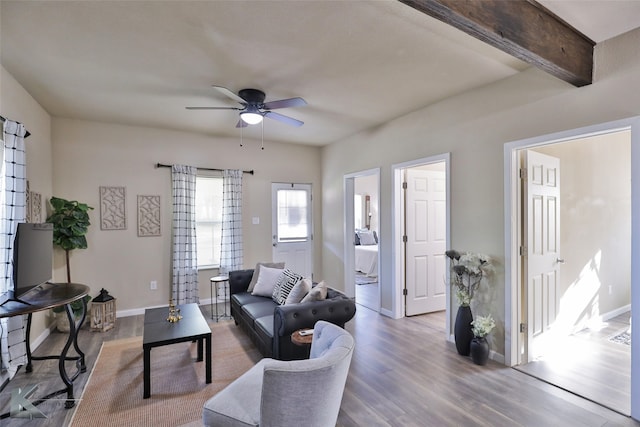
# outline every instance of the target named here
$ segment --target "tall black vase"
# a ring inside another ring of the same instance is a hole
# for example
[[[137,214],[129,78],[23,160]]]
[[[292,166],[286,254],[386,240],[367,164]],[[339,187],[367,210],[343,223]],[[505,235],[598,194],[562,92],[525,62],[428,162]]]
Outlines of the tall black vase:
[[[454,333],[456,348],[460,355],[467,356],[470,354],[470,345],[474,335],[473,335],[471,322],[473,321],[473,318],[470,306],[459,306],[456,317],[454,328]]]

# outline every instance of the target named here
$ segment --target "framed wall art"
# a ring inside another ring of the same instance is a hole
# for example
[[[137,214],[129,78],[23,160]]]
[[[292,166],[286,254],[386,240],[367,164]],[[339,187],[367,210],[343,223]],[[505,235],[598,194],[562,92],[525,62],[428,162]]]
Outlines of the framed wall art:
[[[161,234],[160,195],[137,195],[137,221],[138,235],[139,237],[160,236]]]
[[[100,220],[101,230],[124,230],[127,228],[126,213],[126,188],[117,186],[100,186]]]

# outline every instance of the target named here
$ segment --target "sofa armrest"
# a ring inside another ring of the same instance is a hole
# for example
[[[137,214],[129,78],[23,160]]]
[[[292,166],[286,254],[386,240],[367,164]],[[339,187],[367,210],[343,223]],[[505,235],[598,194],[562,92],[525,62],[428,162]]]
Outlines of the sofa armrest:
[[[318,320],[323,320],[337,325],[341,327],[355,315],[355,302],[351,299],[345,296],[340,296],[334,298],[321,301],[310,302],[277,306],[274,311],[274,338],[286,336],[299,329],[308,328],[313,328],[315,324]]]
[[[244,270],[237,270],[229,272],[229,286],[231,295],[247,291],[249,285],[253,276],[254,269],[246,269]]]

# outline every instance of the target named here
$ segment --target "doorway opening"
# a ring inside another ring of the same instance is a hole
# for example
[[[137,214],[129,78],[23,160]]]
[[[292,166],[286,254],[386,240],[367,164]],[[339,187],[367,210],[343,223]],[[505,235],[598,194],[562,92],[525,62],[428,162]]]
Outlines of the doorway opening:
[[[345,189],[345,215],[344,219],[345,227],[345,288],[347,295],[355,297],[356,303],[376,312],[380,312],[380,276],[379,249],[382,238],[380,234],[379,217],[380,169],[372,169],[348,175],[344,177]]]
[[[512,220],[506,225],[505,294],[505,358],[508,365],[626,415],[632,415],[631,398],[634,371],[631,361],[632,348],[618,336],[631,334],[630,321],[632,309],[631,283],[634,273],[632,243],[633,216],[639,213],[632,209],[634,176],[633,165],[633,120],[522,141],[505,145],[505,215]]]
[[[450,175],[449,171],[450,155],[445,154],[394,165],[393,206],[393,247],[394,309],[395,317],[400,317],[442,311],[444,315],[446,334],[450,337],[450,293],[448,287],[448,271],[445,251],[449,248],[450,234],[450,197],[449,190]]]

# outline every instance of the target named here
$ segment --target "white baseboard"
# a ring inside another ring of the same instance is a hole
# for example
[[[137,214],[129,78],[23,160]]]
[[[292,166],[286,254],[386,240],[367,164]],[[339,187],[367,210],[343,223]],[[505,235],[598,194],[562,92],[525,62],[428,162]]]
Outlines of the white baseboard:
[[[56,327],[56,322],[52,321],[50,325],[46,328],[44,330],[36,339],[32,341],[30,345],[32,352],[38,348],[51,333]]]
[[[143,315],[146,309],[158,308],[165,307],[169,307],[166,305],[159,305],[155,306],[152,306],[134,309],[124,310],[117,310],[116,313],[116,318],[128,317],[133,316],[139,315]]]
[[[600,317],[602,321],[607,321],[618,316],[627,312],[631,311],[631,305],[629,304],[619,308],[603,314]]]
[[[168,307],[168,305],[158,305],[156,306],[152,306],[140,308],[125,310],[116,310],[116,316],[117,318],[133,316],[139,315],[143,315],[146,309],[160,308],[164,307]],[[211,305],[212,298],[206,299],[200,299],[199,305]],[[222,300],[218,302],[222,305]],[[227,304],[229,304],[228,301],[227,299]]]
[[[380,310],[380,314],[393,319],[397,317],[394,317],[394,312],[390,310],[382,308]]]
[[[498,353],[494,352],[496,351],[490,350],[489,359],[490,359],[502,364],[505,364],[505,358],[503,354]],[[453,334],[450,334],[447,340],[452,346],[453,350],[457,351],[455,347],[455,338]]]

